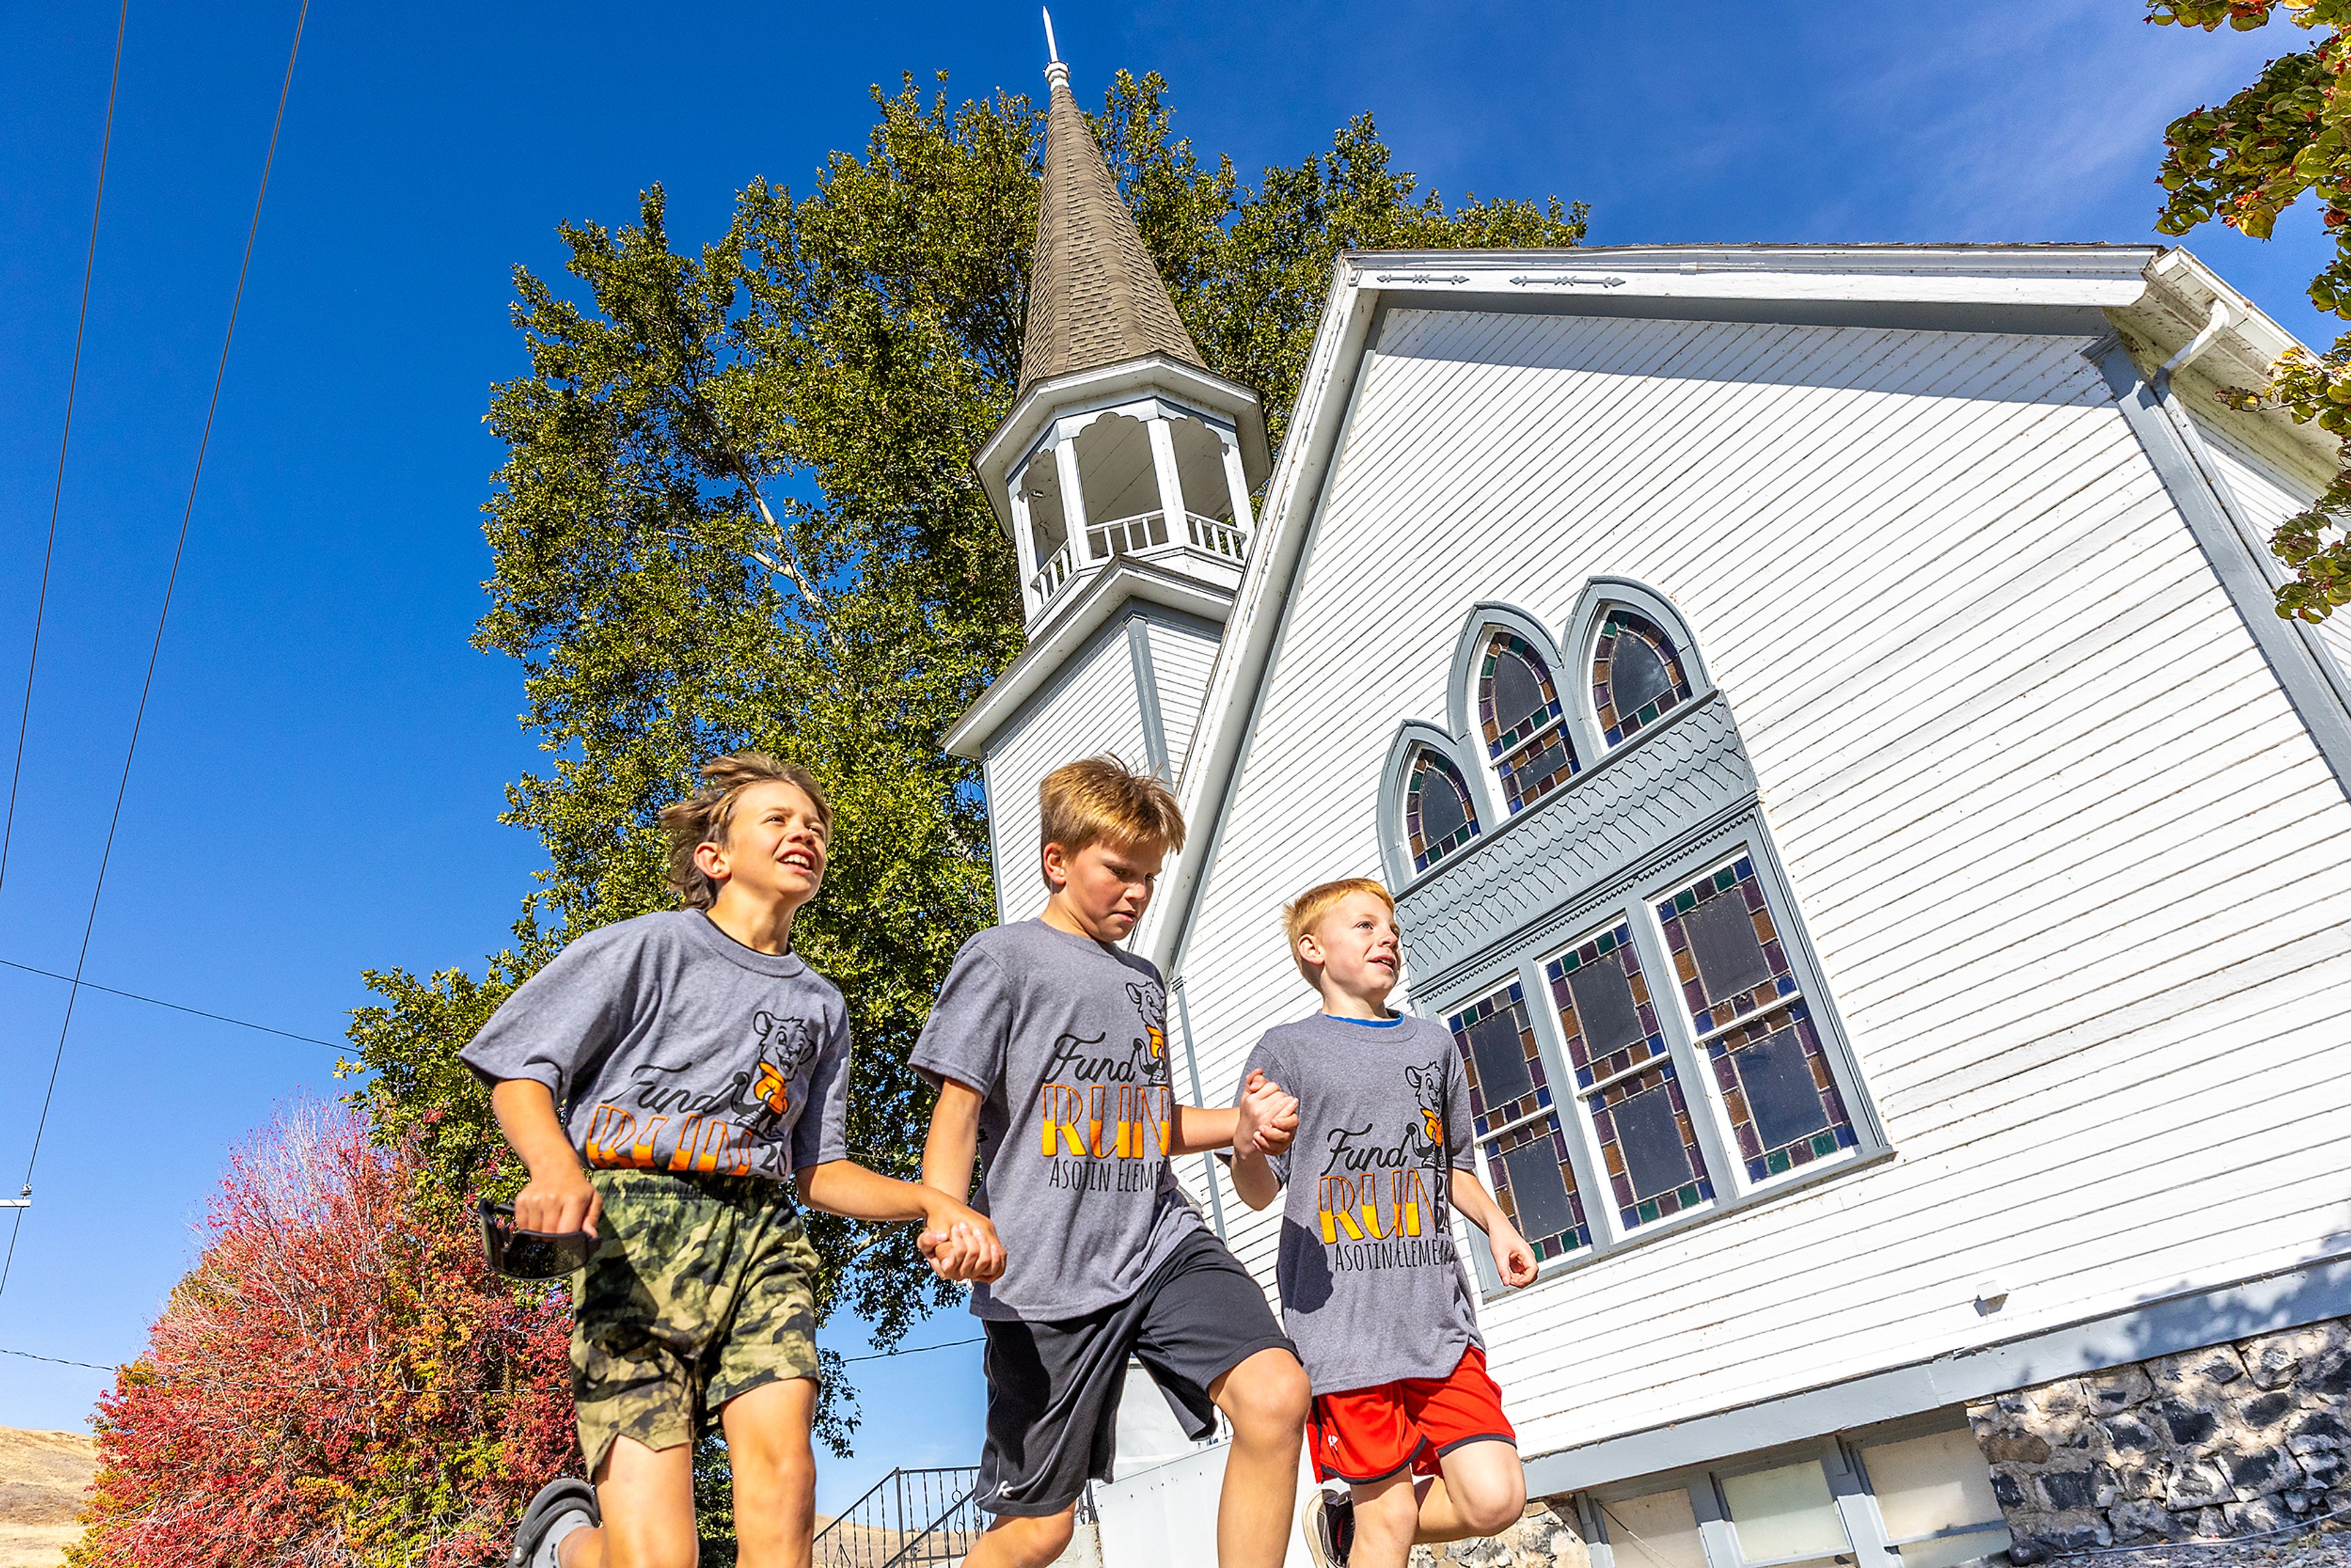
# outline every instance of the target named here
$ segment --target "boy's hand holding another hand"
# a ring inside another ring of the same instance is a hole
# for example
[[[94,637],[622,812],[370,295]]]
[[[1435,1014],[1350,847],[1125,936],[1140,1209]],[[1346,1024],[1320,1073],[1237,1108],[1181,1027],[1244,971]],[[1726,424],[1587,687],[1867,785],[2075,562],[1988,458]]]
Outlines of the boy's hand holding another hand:
[[[1299,1102],[1260,1071],[1251,1071],[1238,1109],[1233,1146],[1238,1154],[1281,1155],[1288,1150],[1299,1126]]]
[[[916,1244],[939,1278],[964,1282],[992,1282],[1003,1275],[1005,1252],[990,1218],[955,1199],[942,1196],[932,1205]]]

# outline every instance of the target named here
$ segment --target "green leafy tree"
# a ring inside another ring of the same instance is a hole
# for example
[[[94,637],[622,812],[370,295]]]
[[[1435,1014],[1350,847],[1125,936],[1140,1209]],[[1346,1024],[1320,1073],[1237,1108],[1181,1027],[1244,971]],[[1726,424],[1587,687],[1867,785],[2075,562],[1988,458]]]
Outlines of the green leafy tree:
[[[2254,238],[2268,239],[2280,215],[2307,193],[2315,194],[2336,247],[2333,261],[2312,280],[2308,297],[2323,311],[2351,320],[2351,112],[2350,0],[2146,0],[2149,22],[2203,29],[2258,30],[2280,14],[2296,28],[2315,35],[2304,48],[2271,61],[2253,82],[2217,107],[2201,107],[2170,123],[2159,180],[2168,195],[2156,226],[2178,236],[2213,218]],[[2271,548],[2295,576],[2277,594],[2279,614],[2315,622],[2351,599],[2351,540],[2343,524],[2351,514],[2351,459],[2312,507],[2277,528]],[[2241,410],[2283,409],[2299,423],[2313,422],[2337,438],[2351,438],[2351,333],[2345,334],[2322,356],[2295,349],[2277,361],[2264,387],[2224,392],[2224,400]]]
[[[928,1096],[904,1061],[956,948],[993,916],[984,804],[974,768],[941,752],[937,738],[1022,645],[1015,559],[969,464],[1016,394],[1043,121],[1025,96],[950,102],[912,82],[874,99],[878,116],[862,152],[833,154],[805,196],[758,181],[742,193],[726,234],[691,253],[672,246],[660,188],[644,193],[634,225],[564,225],[568,282],[517,270],[514,313],[530,371],[493,389],[487,422],[509,453],[484,511],[496,566],[475,643],[522,664],[528,727],[551,760],[511,787],[504,821],[537,832],[549,860],[507,950],[480,975],[370,971],[380,1002],[355,1016],[358,1096],[387,1136],[421,1136],[450,1191],[519,1180],[481,1164],[496,1141],[486,1097],[455,1054],[501,1000],[569,939],[607,923],[670,905],[655,817],[709,756],[751,745],[804,760],[828,782],[837,819],[827,887],[800,918],[796,945],[845,991],[858,1048],[849,1143],[877,1169],[915,1176]],[[1172,130],[1161,79],[1119,76],[1095,129],[1189,327],[1215,368],[1260,391],[1276,424],[1293,399],[1335,256],[1342,248],[1577,244],[1583,208],[1472,198],[1453,208],[1394,169],[1368,116],[1341,130],[1331,151],[1243,187],[1228,158],[1207,166]],[[947,1298],[914,1254],[910,1226],[867,1228],[817,1216],[811,1233],[829,1267],[819,1312],[847,1304],[886,1343]],[[829,1401],[822,1436],[845,1451],[854,1406]]]

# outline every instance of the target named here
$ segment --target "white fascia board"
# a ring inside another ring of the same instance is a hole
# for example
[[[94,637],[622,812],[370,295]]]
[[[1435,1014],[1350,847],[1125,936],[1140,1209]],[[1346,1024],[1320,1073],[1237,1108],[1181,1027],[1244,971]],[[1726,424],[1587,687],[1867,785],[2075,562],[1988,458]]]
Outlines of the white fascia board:
[[[1076,591],[1078,599],[1057,613],[1043,639],[1030,643],[946,733],[941,745],[947,754],[973,760],[982,759],[989,741],[1129,600],[1158,604],[1213,622],[1223,622],[1231,607],[1230,598],[1192,578],[1171,574],[1122,555]]]
[[[1057,418],[1121,406],[1155,393],[1217,415],[1232,424],[1238,434],[1245,474],[1253,486],[1264,481],[1271,465],[1259,395],[1241,384],[1163,354],[1154,355],[1039,382],[1019,397],[1009,413],[975,456],[974,468],[1008,538],[1012,528],[1007,469]]]
[[[1195,830],[1164,874],[1160,890],[1129,945],[1169,974],[1200,888],[1202,869],[1211,857],[1297,570],[1341,439],[1367,345],[1375,300],[1343,261],[1335,268],[1279,462],[1266,491],[1249,560],[1203,695],[1201,716],[1177,789],[1180,809]]]
[[[1706,301],[1920,304],[2126,308],[2147,292],[2146,267],[2160,252],[2153,246],[1699,246],[1599,247],[1546,251],[1349,252],[1340,265],[1355,269],[1363,285],[1396,298],[1448,295]]]
[[[2175,385],[2199,423],[2219,428],[2282,463],[2314,488],[2323,488],[2341,467],[2341,441],[2314,423],[2300,423],[2278,410],[2247,413],[2223,406],[2213,395],[2220,388],[2262,385],[2277,358],[2293,350],[2312,350],[2185,248],[2165,250],[2147,269],[2150,288],[2136,307],[2108,312],[2110,322],[2122,336],[2142,374],[2148,375],[2205,328],[2216,299],[2230,306],[2232,321],[2192,364],[2180,371]]]

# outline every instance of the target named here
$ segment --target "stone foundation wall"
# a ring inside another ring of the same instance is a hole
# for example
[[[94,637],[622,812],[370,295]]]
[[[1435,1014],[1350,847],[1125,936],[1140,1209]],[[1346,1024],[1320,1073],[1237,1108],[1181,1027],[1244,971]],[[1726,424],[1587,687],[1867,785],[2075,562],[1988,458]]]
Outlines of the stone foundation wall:
[[[1415,1546],[1411,1553],[1411,1568],[1590,1568],[1590,1552],[1581,1534],[1571,1500],[1564,1497],[1554,1500],[1531,1499],[1520,1522],[1493,1537],[1469,1540],[1438,1546]]]
[[[2241,1535],[2269,1530],[2351,1505],[2351,1319],[2334,1319],[2310,1327],[2248,1338],[2002,1395],[1969,1407],[1968,1416],[2023,1562],[2051,1552]]]

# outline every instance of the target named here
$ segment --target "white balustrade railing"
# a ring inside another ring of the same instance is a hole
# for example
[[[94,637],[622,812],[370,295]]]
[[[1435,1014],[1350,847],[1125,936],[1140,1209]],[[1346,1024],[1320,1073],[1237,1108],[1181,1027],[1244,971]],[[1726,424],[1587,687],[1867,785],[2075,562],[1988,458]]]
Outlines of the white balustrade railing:
[[[1065,541],[1043,564],[1030,581],[1040,605],[1050,600],[1068,580],[1073,566],[1073,554],[1071,542]]]
[[[1089,525],[1086,529],[1087,562],[1102,562],[1119,555],[1147,556],[1167,549],[1172,541],[1165,512],[1154,511]],[[1249,530],[1232,522],[1186,512],[1184,535],[1175,542],[1177,549],[1189,548],[1241,565],[1247,560]],[[1031,580],[1037,608],[1041,611],[1069,581],[1077,565],[1072,541],[1066,541],[1044,562]]]

